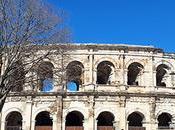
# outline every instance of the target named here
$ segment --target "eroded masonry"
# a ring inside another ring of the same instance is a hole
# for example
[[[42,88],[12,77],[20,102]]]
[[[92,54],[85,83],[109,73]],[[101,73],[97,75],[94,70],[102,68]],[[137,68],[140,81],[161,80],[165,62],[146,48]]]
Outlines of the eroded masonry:
[[[29,74],[33,81],[33,82],[28,83],[22,80],[12,89],[7,98],[1,116],[1,130],[166,130],[175,129],[175,53],[166,53],[161,49],[150,46],[123,45],[119,44],[74,44],[72,45],[68,45],[68,51],[63,55],[56,53],[53,46],[53,53],[39,63],[36,67],[37,69]],[[18,74],[21,75],[24,68],[21,68],[19,72],[16,72],[16,79]],[[41,51],[45,51],[43,49],[37,52],[39,56]]]

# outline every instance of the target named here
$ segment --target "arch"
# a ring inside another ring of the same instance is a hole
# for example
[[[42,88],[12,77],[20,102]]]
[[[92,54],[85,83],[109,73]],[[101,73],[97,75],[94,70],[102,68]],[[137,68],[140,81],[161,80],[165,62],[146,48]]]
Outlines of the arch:
[[[108,61],[103,61],[99,63],[97,67],[97,84],[111,84],[115,78],[115,70],[114,72],[115,67],[113,63]]]
[[[145,115],[149,115],[149,112],[144,110],[144,109],[137,107],[138,108],[134,108],[128,109],[130,110],[126,112],[126,116],[128,119],[128,116],[134,112],[136,112],[143,116],[144,117],[143,120],[144,122],[148,121],[148,120]]]
[[[13,111],[11,112],[6,116],[5,121],[6,121],[5,128],[5,129],[9,130],[7,129],[14,129],[18,130],[22,129],[22,121],[23,119],[21,113],[20,113],[17,111]]]
[[[129,126],[140,127],[142,127],[142,122],[144,119],[145,118],[143,114],[137,111],[136,111],[134,112],[133,112],[130,114],[129,115],[127,118],[128,123],[129,121]]]
[[[114,68],[119,68],[119,63],[114,60],[114,59],[107,57],[103,57],[101,58],[95,62],[94,69],[97,70],[97,67],[101,62],[106,61],[111,62],[114,66]]]
[[[70,112],[75,111],[80,111],[78,112],[83,113],[84,118],[87,119],[88,119],[88,113],[85,111],[86,110],[80,107],[72,107],[68,109],[64,112],[64,119],[66,119],[66,114],[67,116]]]
[[[83,84],[84,80],[84,67],[82,63],[78,61],[73,61],[69,63],[66,68],[66,73],[67,85],[67,89],[71,91],[77,91],[79,90],[79,86]]]
[[[158,123],[158,128],[161,128],[166,129],[164,128],[169,129],[170,128],[170,124],[172,121],[172,115],[171,115],[168,113],[164,112],[160,114],[157,119]]]
[[[171,74],[171,68],[165,64],[159,64],[156,69],[156,86],[162,86],[166,87],[166,86],[171,84],[171,77],[170,72]]]
[[[75,126],[73,127],[78,126],[83,126],[83,123],[84,117],[82,113],[78,111],[73,111],[69,112],[66,116],[66,120],[65,125],[66,127],[70,127]]]
[[[140,85],[141,79],[141,78],[143,75],[144,66],[141,64],[137,62],[135,62],[131,63],[128,67],[127,78],[127,84],[130,85]]]
[[[44,111],[49,112],[49,107],[38,107],[37,109],[32,116],[32,121],[35,121],[36,116],[40,113]],[[51,117],[51,114],[50,115]]]
[[[113,113],[106,111],[101,112],[98,116],[97,119],[98,123],[97,121],[97,126],[113,126],[113,124],[115,117],[113,114]]]
[[[5,122],[5,118],[9,115],[8,114],[14,111],[18,112],[22,115],[23,111],[19,108],[15,107],[11,107],[13,108],[8,109],[4,112],[2,113],[4,113],[3,116],[4,117],[3,119]],[[24,117],[22,117],[22,118],[23,118]]]
[[[37,72],[39,80],[39,89],[44,92],[47,92],[53,90],[53,71],[54,67],[52,63],[49,61],[43,61],[39,64]]]
[[[35,118],[35,130],[42,130],[43,129],[52,130],[52,126],[53,124],[52,120],[50,116],[50,113],[47,111],[43,111],[39,113],[38,113],[36,117]]]
[[[170,116],[171,114],[173,121],[175,118],[175,112],[171,109],[162,109],[156,112],[158,113],[155,113],[156,117],[157,120],[159,118],[157,117],[163,113],[171,113]]]
[[[106,108],[102,108],[101,110],[101,108],[97,108],[95,111],[95,119],[97,119],[100,114],[101,113],[107,111],[105,112],[109,112],[113,115],[115,115],[116,115],[115,110],[116,109],[112,109],[107,107]],[[114,116],[114,120],[115,120],[115,116]]]
[[[163,60],[161,61],[160,61],[154,64],[154,70],[152,71],[156,71],[157,67],[162,64],[163,64],[169,67],[171,69],[169,70],[174,70],[174,67],[170,62]]]
[[[145,66],[145,62],[144,64],[143,59],[131,59],[126,63],[125,64],[125,69],[128,69],[129,65],[133,63],[138,63],[142,65],[143,66]]]

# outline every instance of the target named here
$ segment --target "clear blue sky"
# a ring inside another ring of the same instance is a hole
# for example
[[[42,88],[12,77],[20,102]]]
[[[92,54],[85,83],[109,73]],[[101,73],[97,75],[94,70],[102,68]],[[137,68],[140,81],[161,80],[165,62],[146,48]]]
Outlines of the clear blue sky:
[[[152,45],[156,47],[163,48],[167,52],[175,52],[175,0],[48,0],[52,3],[57,7],[64,9],[67,13],[68,19],[67,23],[70,28],[72,32],[72,36],[73,42],[80,42],[106,43],[112,43],[129,44]]]

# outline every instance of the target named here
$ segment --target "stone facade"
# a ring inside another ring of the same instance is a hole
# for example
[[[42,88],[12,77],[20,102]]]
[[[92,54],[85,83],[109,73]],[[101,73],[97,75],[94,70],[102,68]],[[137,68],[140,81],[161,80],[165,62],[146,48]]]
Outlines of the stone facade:
[[[67,58],[63,57],[65,69],[61,72],[67,75],[67,79],[60,79],[57,71],[61,63],[60,56],[59,54],[54,53],[47,59],[43,61],[52,63],[53,67],[53,75],[54,87],[52,91],[46,92],[41,91],[36,85],[25,84],[22,92],[11,92],[8,96],[4,105],[1,117],[1,130],[5,130],[9,127],[14,126],[21,126],[23,130],[39,130],[38,126],[51,126],[53,130],[68,130],[68,127],[77,126],[77,130],[79,126],[84,128],[84,130],[100,130],[100,126],[117,130],[148,130],[171,129],[175,128],[175,54],[171,53],[164,53],[162,49],[155,48],[151,46],[147,46],[107,44],[76,44],[71,46],[71,50],[65,53],[70,56]],[[66,88],[66,82],[73,82],[77,85],[77,90],[72,91]],[[14,120],[19,120],[15,123],[9,123]],[[43,120],[48,120],[44,125]],[[37,77],[35,73],[32,77]],[[70,72],[67,70],[73,68]],[[72,75],[76,70],[76,73]],[[102,127],[101,130],[105,130]]]

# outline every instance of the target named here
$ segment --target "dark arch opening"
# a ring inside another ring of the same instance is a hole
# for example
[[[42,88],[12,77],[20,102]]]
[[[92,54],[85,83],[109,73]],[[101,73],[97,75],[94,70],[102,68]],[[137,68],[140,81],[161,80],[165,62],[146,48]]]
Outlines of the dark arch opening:
[[[113,63],[112,63],[108,61],[102,61],[104,62],[100,62],[97,67],[97,84],[111,84],[111,79],[110,79],[114,72],[112,72],[112,70],[114,67]]]
[[[162,113],[162,114],[158,116],[158,127],[161,128],[169,128],[172,117],[170,114],[166,113]]]
[[[138,82],[139,76],[141,76],[141,72],[140,74],[141,70],[143,70],[144,67],[142,67],[144,66],[139,63],[135,62],[133,63],[131,63],[128,68],[128,72],[127,77],[128,75],[128,80],[127,84],[130,85],[139,85],[139,80]]]
[[[52,63],[50,62],[43,62],[39,65],[38,70],[39,82],[40,90],[45,92],[50,91],[53,89],[53,69],[54,67]]]
[[[137,126],[142,127],[143,115],[139,114],[141,113],[134,112],[132,113],[128,116],[127,121],[129,121],[129,126],[136,126],[139,127]]]
[[[73,111],[69,113],[66,117],[66,126],[83,126],[83,123],[84,117],[80,112],[76,111]]]
[[[167,65],[163,64],[162,64],[158,66],[156,70],[156,86],[162,86],[166,87],[166,81],[165,83],[166,78],[167,74],[166,76],[168,70],[170,69]]]
[[[22,128],[22,115],[18,112],[14,111],[14,112],[9,113],[7,117],[6,118],[6,129],[8,130],[12,129],[21,130]]]
[[[66,69],[67,86],[67,89],[71,91],[78,91],[80,86],[81,84],[82,86],[83,80],[83,69],[84,67],[82,63],[78,61],[73,61],[69,63]]]
[[[113,126],[114,116],[112,113],[108,112],[104,112],[100,113],[97,119],[98,120],[97,125],[98,126]]]
[[[42,111],[44,112],[41,112],[36,116],[35,121],[36,121],[35,126],[52,126],[53,122],[52,124],[52,119],[50,117],[50,113],[46,111]]]

